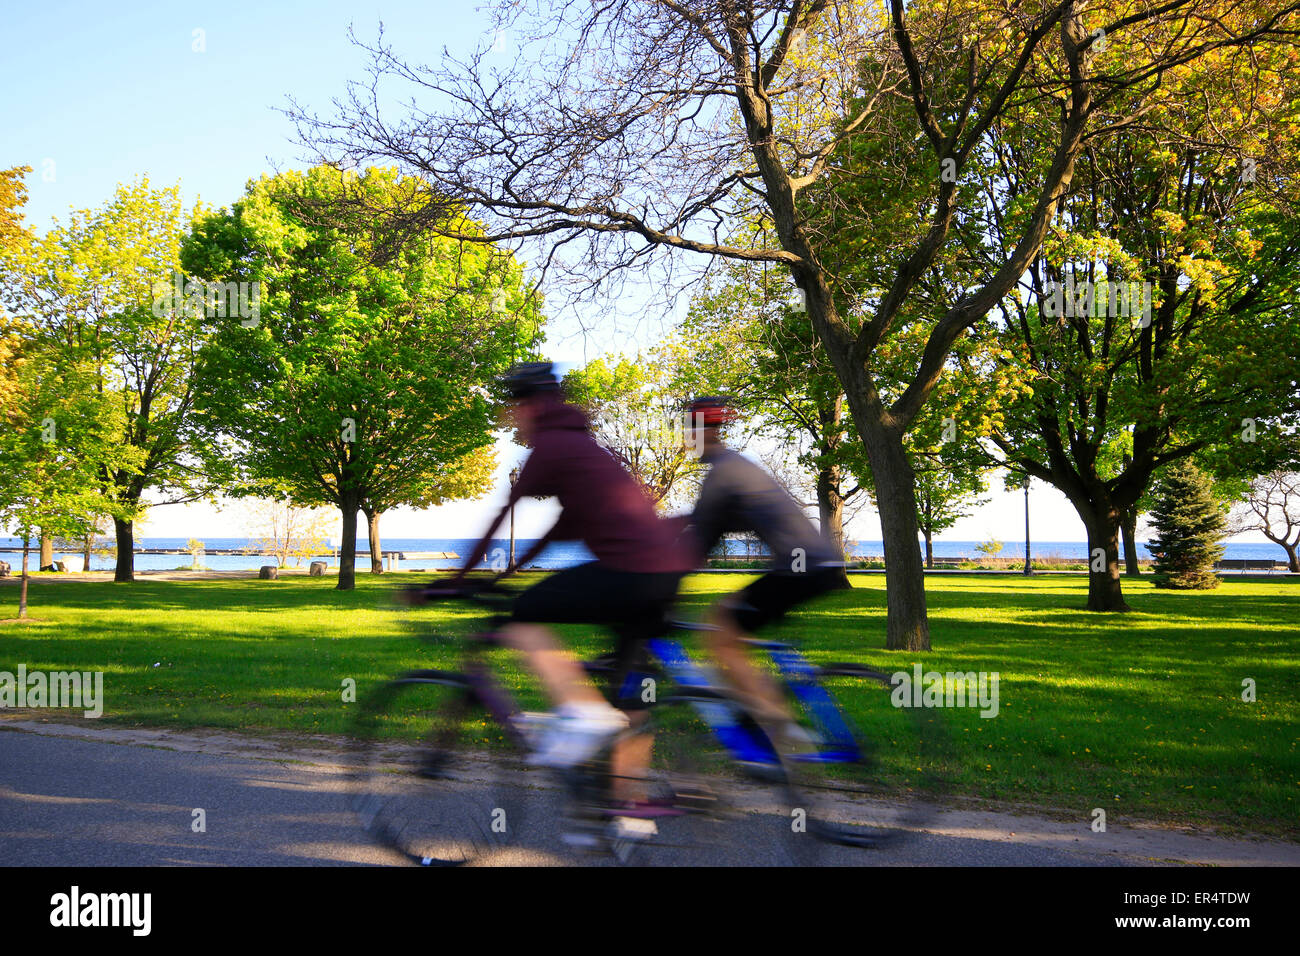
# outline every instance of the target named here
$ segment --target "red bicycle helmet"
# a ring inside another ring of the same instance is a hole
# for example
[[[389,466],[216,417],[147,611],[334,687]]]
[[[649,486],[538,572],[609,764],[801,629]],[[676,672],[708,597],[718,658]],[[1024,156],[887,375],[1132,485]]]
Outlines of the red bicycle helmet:
[[[707,427],[716,427],[727,424],[737,419],[738,414],[727,398],[719,396],[703,396],[695,399],[689,406],[690,424]]]

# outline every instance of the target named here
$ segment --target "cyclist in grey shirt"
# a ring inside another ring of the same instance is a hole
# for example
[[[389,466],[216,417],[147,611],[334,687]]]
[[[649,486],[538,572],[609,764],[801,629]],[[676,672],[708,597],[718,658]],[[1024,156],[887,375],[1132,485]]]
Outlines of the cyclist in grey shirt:
[[[766,472],[722,443],[719,429],[737,416],[725,399],[704,396],[693,401],[690,410],[703,460],[711,465],[689,523],[699,555],[705,557],[726,531],[753,531],[769,548],[773,559],[769,572],[712,608],[707,641],[724,677],[764,726],[775,744],[788,751],[806,750],[810,742],[793,717],[777,684],[749,662],[743,640],[767,625],[782,618],[792,608],[842,585],[843,558],[831,542],[813,525],[790,495]]]

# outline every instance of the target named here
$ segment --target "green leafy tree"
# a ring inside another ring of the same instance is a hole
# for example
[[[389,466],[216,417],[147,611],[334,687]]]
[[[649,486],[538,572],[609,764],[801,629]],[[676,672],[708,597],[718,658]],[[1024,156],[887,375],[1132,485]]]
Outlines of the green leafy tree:
[[[491,490],[496,464],[495,447],[484,446],[451,463],[439,463],[425,479],[409,485],[418,492],[404,500],[390,500],[388,507],[405,506],[420,510],[437,506],[450,501],[478,499]],[[362,501],[360,508],[366,520],[372,573],[383,573],[380,521],[383,513],[368,499]]]
[[[980,495],[988,489],[981,470],[965,468],[963,462],[955,467],[950,466],[941,454],[934,459],[927,459],[914,466],[918,512],[918,524],[924,543],[926,568],[934,568],[933,538],[952,527],[958,520],[970,514],[976,508],[988,502]]]
[[[1222,556],[1224,549],[1220,542],[1226,530],[1227,507],[1215,493],[1212,480],[1191,462],[1184,460],[1169,466],[1156,482],[1151,518],[1155,533],[1149,548],[1155,558],[1153,580],[1157,587],[1184,589],[1211,589],[1218,586],[1220,580],[1214,571],[1214,563]]]
[[[691,394],[720,393],[730,395],[745,417],[745,431],[760,440],[774,444],[776,458],[794,461],[803,471],[807,480],[786,482],[795,500],[803,500],[798,488],[806,485],[814,495],[822,532],[844,553],[844,522],[853,501],[866,502],[866,490],[855,474],[862,470],[861,448],[846,412],[842,388],[824,356],[817,349],[812,325],[805,311],[798,310],[787,277],[763,265],[728,264],[720,276],[695,295],[681,332],[694,360],[683,367],[683,390]]]
[[[400,244],[384,227],[384,212],[424,203],[410,181],[390,169],[371,168],[359,174],[322,166],[250,182],[242,200],[198,223],[182,254],[187,273],[206,279],[258,283],[261,315],[256,325],[230,319],[211,321],[211,336],[200,362],[201,413],[207,428],[224,438],[226,458],[239,473],[232,494],[256,493],[269,484],[284,489],[296,505],[338,507],[342,517],[339,589],[354,588],[357,515],[364,502],[376,512],[431,496],[452,465],[491,442],[496,404],[485,387],[537,342],[540,319],[538,296],[523,281],[521,266],[510,255],[490,246],[404,232]],[[476,226],[461,218],[456,228],[471,232]]]
[[[27,617],[30,541],[35,534],[73,536],[85,534],[99,515],[114,514],[120,504],[104,493],[98,478],[106,467],[128,467],[134,450],[120,445],[120,411],[95,392],[96,371],[92,366],[66,363],[58,352],[42,348],[43,343],[29,327],[27,335],[19,335],[16,348],[22,360],[17,367],[14,390],[0,425],[0,527],[8,528],[24,541],[18,618]]]
[[[1296,215],[1300,144],[1300,65],[1293,52],[1265,44],[1247,54],[1223,51],[1172,73],[1139,122],[1099,137],[1079,159],[1072,189],[1062,204],[1023,293],[1007,301],[1003,340],[1011,361],[1028,370],[1031,390],[1011,411],[994,437],[1006,464],[1055,486],[1070,500],[1086,529],[1091,557],[1088,608],[1098,611],[1128,611],[1121,585],[1119,543],[1121,528],[1130,540],[1150,484],[1162,467],[1193,457],[1219,476],[1259,474],[1295,457],[1300,411],[1300,315],[1294,304],[1300,292],[1300,216]],[[1033,170],[1031,155],[1004,148],[998,152],[997,175],[1014,183]],[[1232,93],[1256,71],[1270,79],[1245,96]],[[1118,99],[1137,110],[1137,96]]]
[[[758,266],[730,266],[725,272],[727,280],[696,295],[684,327],[697,349],[697,367],[722,390],[736,393],[758,433],[790,446],[812,477],[823,530],[843,549],[844,509],[858,494],[875,501],[874,476],[838,378],[818,345],[810,318],[798,305],[789,283]],[[1000,419],[1001,404],[1017,394],[1019,372],[994,363],[991,343],[972,334],[958,341],[944,379],[904,440],[914,477],[918,527],[925,542],[927,566],[933,567],[933,538],[978,504],[990,466],[980,441]],[[918,327],[903,333],[881,354],[880,379],[900,384],[913,351],[923,348]]]
[[[119,407],[120,443],[135,451],[98,477],[100,491],[112,501],[117,549],[116,581],[134,580],[134,522],[148,505],[184,503],[209,496],[223,476],[199,465],[207,450],[207,437],[195,426],[193,369],[202,339],[202,313],[189,300],[173,295],[179,268],[179,246],[192,217],[182,208],[178,186],[154,190],[145,177],[132,185],[119,185],[112,199],[99,209],[74,211],[65,225],[57,226],[6,258],[0,271],[0,290],[9,309],[32,324],[47,347],[61,350],[63,363],[93,369],[92,391]]]
[[[991,537],[988,541],[982,543],[975,546],[975,550],[985,555],[987,560],[992,561],[996,559],[1003,549],[1004,545],[1000,540]]]

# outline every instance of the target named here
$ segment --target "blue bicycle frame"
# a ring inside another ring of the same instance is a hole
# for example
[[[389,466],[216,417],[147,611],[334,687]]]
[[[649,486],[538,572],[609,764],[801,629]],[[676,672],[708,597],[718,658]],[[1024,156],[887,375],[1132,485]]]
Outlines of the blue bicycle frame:
[[[782,677],[814,724],[822,739],[818,752],[795,757],[799,761],[822,763],[850,763],[860,760],[861,752],[848,722],[828,692],[817,682],[818,670],[792,646],[776,642],[750,641],[751,645],[767,651]],[[719,741],[736,760],[757,763],[776,763],[779,759],[765,736],[756,734],[742,722],[739,708],[720,700],[698,700],[691,703]],[[692,660],[678,642],[665,638],[655,638],[648,641],[648,647],[664,669],[678,685],[684,688],[711,688],[715,686],[704,669]],[[640,675],[629,675],[629,680],[639,679]]]

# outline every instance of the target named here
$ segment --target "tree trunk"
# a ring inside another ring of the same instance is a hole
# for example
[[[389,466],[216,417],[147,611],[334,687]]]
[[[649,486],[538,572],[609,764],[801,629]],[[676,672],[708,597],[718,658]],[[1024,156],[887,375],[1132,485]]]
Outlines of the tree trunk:
[[[1125,575],[1134,577],[1140,576],[1141,572],[1137,552],[1135,537],[1137,518],[1137,508],[1130,508],[1123,512],[1121,529],[1123,534],[1123,541],[1125,568]]]
[[[117,559],[114,582],[134,582],[134,530],[132,521],[114,518],[116,541]]]
[[[93,545],[93,540],[94,536],[89,534],[84,538],[83,545],[83,572],[89,572],[91,569],[91,556]]]
[[[371,568],[371,573],[378,574],[383,573],[382,547],[379,530],[379,520],[382,513],[364,505],[361,509],[367,520],[367,526]]]
[[[934,566],[933,558],[932,539],[932,531],[928,528],[921,528],[925,543],[925,567],[932,570]]]
[[[1288,556],[1289,571],[1292,573],[1300,573],[1300,560],[1298,560],[1297,549],[1296,545],[1282,544]]]
[[[1128,612],[1132,610],[1126,602],[1122,593],[1119,556],[1119,528],[1121,521],[1119,511],[1109,504],[1094,504],[1087,513],[1081,513],[1088,533],[1089,590],[1087,609],[1100,612]]]
[[[339,559],[339,579],[335,589],[342,590],[350,590],[355,588],[355,571],[357,516],[359,505],[354,499],[341,505],[342,517],[342,538]]]
[[[29,557],[30,543],[28,538],[24,535],[24,543],[21,578],[19,611],[18,618],[23,619],[27,617],[29,570]]]
[[[878,426],[868,422],[871,427],[865,441],[877,493],[877,504],[881,521],[886,577],[887,623],[886,649],[923,651],[930,649],[922,557],[918,542],[918,526],[914,473],[907,459],[899,436],[886,433]]]
[[[42,532],[39,539],[39,557],[38,568],[42,571],[52,571],[54,562],[53,540],[50,536]]]
[[[832,544],[840,559],[844,560],[843,498],[839,491],[840,471],[838,465],[828,465],[819,469],[817,476],[817,495],[820,526],[824,535]],[[847,589],[851,587],[845,567],[838,569],[837,582],[840,588]]]

